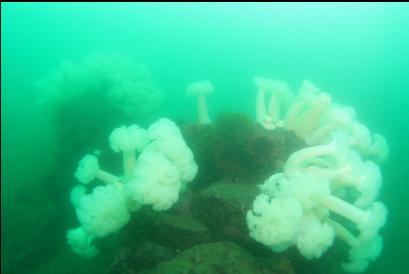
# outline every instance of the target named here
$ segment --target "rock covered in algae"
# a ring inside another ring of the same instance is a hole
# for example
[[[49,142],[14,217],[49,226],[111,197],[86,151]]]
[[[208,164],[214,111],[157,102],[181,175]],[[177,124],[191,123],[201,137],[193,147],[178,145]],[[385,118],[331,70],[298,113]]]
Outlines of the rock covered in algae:
[[[140,271],[149,269],[161,262],[169,259],[173,257],[174,253],[172,249],[160,246],[156,243],[152,242],[144,242],[137,245],[131,247],[127,247],[123,248],[117,252],[112,263],[109,268],[107,272],[109,274],[117,274],[136,273],[140,273]]]
[[[188,249],[171,259],[160,263],[151,270],[140,272],[144,274],[222,274],[275,274],[293,274],[294,271],[290,262],[282,256],[274,257],[261,260],[254,257],[248,252],[237,244],[230,242],[218,242],[216,243],[211,243],[198,245]]]
[[[154,225],[152,238],[159,243],[165,246],[171,247],[178,250],[184,249],[195,245],[201,243],[209,242],[211,239],[210,231],[201,223],[191,218],[187,217],[166,214],[161,216]]]
[[[245,217],[247,212],[251,207],[253,201],[259,192],[256,184],[245,181],[232,184],[229,180],[223,180],[212,184],[208,187],[199,191],[193,200],[192,205],[192,210],[195,217],[206,225],[219,239],[237,241],[243,243],[252,242],[248,230]]]
[[[237,113],[226,113],[219,116],[213,123],[205,125],[192,125],[183,127],[183,131],[186,141],[194,153],[196,161],[200,167],[196,180],[197,184],[201,185],[205,185],[210,182],[225,178],[231,179],[231,182],[244,179],[256,181],[262,181],[268,178],[272,174],[280,170],[283,164],[292,152],[304,146],[303,142],[292,132],[283,129],[267,130],[243,114]]]

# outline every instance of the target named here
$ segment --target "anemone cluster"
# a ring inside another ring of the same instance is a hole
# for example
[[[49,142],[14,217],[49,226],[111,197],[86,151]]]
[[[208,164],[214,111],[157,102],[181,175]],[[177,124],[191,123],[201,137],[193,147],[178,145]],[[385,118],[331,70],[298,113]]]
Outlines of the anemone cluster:
[[[96,52],[76,62],[69,60],[62,62],[59,67],[49,72],[47,76],[37,82],[37,86],[41,92],[42,96],[40,103],[46,110],[54,114],[62,106],[76,97],[88,94],[94,97],[105,97],[109,103],[117,107],[126,115],[135,118],[145,116],[156,108],[162,96],[162,92],[156,87],[147,68],[142,65],[134,63],[126,56],[116,52],[110,53]]]
[[[367,127],[357,121],[354,109],[333,103],[329,95],[321,91],[309,81],[304,81],[298,95],[294,96],[284,82],[261,78],[256,78],[255,83],[258,87],[257,103],[257,121],[268,129],[282,127],[292,130],[310,146],[292,153],[285,164],[282,172],[274,174],[260,186],[260,192],[246,218],[251,237],[276,251],[281,251],[295,245],[303,256],[308,259],[319,258],[333,243],[336,236],[345,241],[350,247],[348,262],[341,264],[345,271],[352,272],[363,272],[370,262],[378,257],[382,249],[382,239],[378,232],[386,222],[387,210],[383,203],[377,201],[382,183],[381,173],[378,164],[386,160],[388,153],[388,147],[384,138],[378,134],[371,134]],[[267,112],[264,100],[267,92],[271,94],[269,106]]]
[[[244,178],[244,174],[254,176],[268,172],[266,178],[245,217],[250,236],[277,253],[294,245],[306,259],[320,258],[333,244],[337,236],[349,246],[349,260],[341,265],[347,272],[362,272],[381,254],[383,241],[379,233],[386,222],[387,210],[384,204],[378,201],[382,180],[379,164],[387,159],[389,151],[385,138],[376,133],[372,134],[368,128],[357,120],[354,109],[334,103],[330,95],[321,91],[309,81],[304,81],[298,94],[293,94],[286,82],[257,77],[253,80],[257,87],[256,108],[256,120],[260,125],[236,115],[227,115],[211,123],[207,107],[206,96],[215,90],[209,81],[194,82],[187,87],[187,94],[197,96],[198,116],[196,132],[205,136],[192,141],[192,147],[200,147],[195,151],[202,171],[210,173],[224,173],[220,176]],[[113,152],[123,152],[123,176],[119,177],[100,169],[97,156],[88,154],[80,161],[75,176],[81,184],[71,191],[71,201],[75,208],[80,226],[67,232],[67,240],[74,252],[87,257],[95,256],[99,250],[92,244],[94,239],[106,236],[120,229],[129,221],[131,212],[138,211],[144,204],[156,211],[167,210],[178,201],[179,195],[196,176],[198,168],[192,152],[185,142],[178,127],[169,119],[159,119],[146,130],[136,125],[123,126],[114,130],[108,139]],[[284,142],[281,138],[288,139],[287,132],[305,143],[296,146],[290,151],[281,151]],[[96,178],[105,183],[90,190],[89,183]],[[278,166],[277,160],[284,162]],[[266,96],[270,101],[266,105]]]
[[[85,257],[91,257],[96,255],[98,250],[92,243],[93,239],[107,236],[123,227],[130,220],[130,212],[138,211],[142,205],[152,206],[153,210],[160,211],[169,209],[178,199],[179,194],[195,176],[197,172],[197,167],[192,152],[186,145],[179,129],[171,120],[161,118],[154,123],[146,130],[136,125],[123,126],[114,130],[109,137],[110,146],[114,152],[122,152],[124,173],[121,177],[116,176],[100,169],[97,156],[93,155],[86,155],[79,163],[75,176],[81,184],[74,187],[71,193],[71,201],[75,208],[80,226],[67,232],[67,239],[73,251]],[[87,185],[96,178],[105,184],[94,188],[91,192],[87,194]]]
[[[55,129],[58,144],[58,152],[62,161],[69,161],[63,165],[72,165],[71,159],[75,159],[87,149],[95,147],[101,147],[106,143],[105,138],[115,126],[126,123],[148,124],[157,116],[157,112],[164,98],[164,94],[156,85],[148,69],[144,65],[135,63],[130,57],[117,52],[95,52],[75,61],[68,60],[64,61],[35,83],[40,96],[39,105],[52,121]]]
[[[309,145],[316,145],[328,143],[332,140],[332,136],[334,132],[341,132],[347,136],[348,145],[354,150],[358,152],[362,157],[370,159],[378,163],[385,161],[388,155],[388,147],[385,138],[381,135],[377,133],[372,134],[366,126],[358,121],[355,110],[351,107],[334,103],[330,95],[321,91],[310,81],[304,80],[297,95],[294,95],[289,87],[285,82],[258,77],[253,81],[257,87],[256,111],[257,121],[263,125],[266,129],[273,129],[281,127],[293,131]],[[265,99],[269,94],[270,98],[266,107]]]

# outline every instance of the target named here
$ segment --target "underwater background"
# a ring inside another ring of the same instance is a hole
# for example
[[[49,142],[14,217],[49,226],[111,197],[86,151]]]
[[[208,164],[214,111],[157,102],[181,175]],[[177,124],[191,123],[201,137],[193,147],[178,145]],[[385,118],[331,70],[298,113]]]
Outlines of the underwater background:
[[[384,238],[384,250],[378,259],[370,265],[366,273],[409,273],[407,258],[409,242],[408,227],[409,175],[409,5],[405,3],[308,4],[226,3],[215,4],[205,3],[83,3],[1,3],[1,170],[2,273],[47,273],[67,273],[66,266],[76,260],[59,255],[66,246],[65,231],[56,229],[57,224],[41,224],[40,239],[52,238],[38,251],[23,244],[30,230],[18,235],[21,244],[12,249],[17,231],[6,227],[23,216],[13,214],[23,212],[24,219],[18,221],[21,227],[28,225],[25,221],[50,213],[54,204],[65,199],[63,207],[69,207],[69,191],[75,180],[67,175],[74,174],[75,166],[61,166],[66,162],[61,156],[58,139],[56,125],[39,107],[40,94],[35,84],[66,59],[77,61],[94,52],[118,52],[147,67],[155,84],[163,93],[163,100],[153,116],[195,122],[196,102],[185,94],[186,86],[193,81],[209,79],[216,90],[208,99],[210,116],[214,119],[223,112],[241,112],[255,120],[255,89],[252,82],[253,77],[260,75],[285,81],[295,90],[304,79],[308,79],[327,92],[339,103],[354,107],[361,122],[387,138],[391,152],[388,161],[382,165],[383,186],[380,199],[388,206],[388,222],[381,232]],[[48,207],[43,211],[30,212],[30,208],[10,209],[11,204],[20,199],[38,200],[30,196],[42,195],[45,186],[53,187],[57,198],[52,203],[42,200],[37,202]],[[20,261],[14,258],[19,251],[31,254]],[[306,269],[294,265],[295,273],[311,273]],[[62,176],[48,176],[57,167]],[[322,270],[318,273],[336,273],[331,270]],[[333,265],[341,263],[332,257]],[[22,264],[17,268],[6,264]],[[73,216],[59,216],[67,219]],[[99,138],[107,139],[105,134]],[[66,186],[57,187],[64,182]]]

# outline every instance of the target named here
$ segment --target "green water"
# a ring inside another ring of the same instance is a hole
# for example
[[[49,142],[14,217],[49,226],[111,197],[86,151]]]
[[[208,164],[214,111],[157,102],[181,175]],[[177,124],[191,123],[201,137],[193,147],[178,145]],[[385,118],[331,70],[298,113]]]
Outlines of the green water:
[[[33,84],[66,59],[78,60],[95,51],[117,51],[148,67],[155,82],[164,92],[165,98],[158,115],[194,122],[196,107],[195,102],[185,95],[185,88],[192,81],[207,79],[213,83],[216,92],[209,97],[209,111],[211,118],[224,111],[244,112],[255,118],[255,93],[252,81],[254,76],[260,75],[286,81],[295,90],[303,79],[309,79],[331,95],[336,102],[355,107],[359,120],[373,131],[382,133],[388,141],[391,151],[389,159],[382,167],[384,181],[381,197],[389,209],[388,223],[382,232],[385,243],[383,254],[368,268],[368,273],[408,273],[407,252],[409,242],[407,234],[409,189],[408,185],[409,137],[409,5],[404,3],[386,4],[205,4],[130,4],[45,4],[1,3],[1,113],[2,261],[13,254],[3,254],[3,240],[14,236],[3,232],[3,223],[12,217],[7,210],[7,202],[17,190],[30,192],[59,162],[56,152],[56,138],[52,122],[38,107],[39,94]],[[40,259],[53,261],[53,255]],[[41,266],[42,261],[37,261],[32,268]],[[26,273],[33,270],[29,265]]]

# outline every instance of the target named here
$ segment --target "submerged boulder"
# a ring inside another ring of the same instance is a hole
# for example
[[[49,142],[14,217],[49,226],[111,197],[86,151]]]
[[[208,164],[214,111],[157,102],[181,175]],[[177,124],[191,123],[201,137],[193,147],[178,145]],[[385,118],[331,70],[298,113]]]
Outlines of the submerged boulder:
[[[171,247],[177,250],[185,249],[200,243],[210,242],[211,238],[210,231],[201,223],[193,219],[188,217],[184,217],[167,214],[160,217],[154,225],[152,238],[159,243],[165,246]]]
[[[283,257],[276,257],[263,260],[257,259],[244,249],[235,243],[229,242],[219,242],[217,243],[203,244],[195,246],[182,252],[170,260],[160,263],[151,270],[140,273],[149,274],[221,274],[236,274],[240,273],[247,274],[293,274],[294,270],[290,262]]]
[[[198,192],[193,200],[192,205],[193,215],[207,226],[219,240],[237,241],[241,243],[245,243],[252,242],[246,223],[246,213],[251,207],[253,201],[258,194],[258,189],[255,183],[250,183],[246,181],[232,183],[226,179],[212,184],[208,187]]]
[[[174,256],[174,252],[169,248],[163,247],[153,242],[143,242],[137,245],[120,249],[116,254],[107,272],[109,274],[117,274],[136,273],[140,273],[140,271],[145,271],[153,267],[159,263],[166,260],[170,259]]]
[[[217,181],[223,178],[229,179],[232,182],[239,180],[250,180],[254,182],[262,181],[268,178],[272,174],[279,171],[286,160],[291,153],[306,145],[297,137],[294,132],[283,129],[267,130],[260,125],[243,114],[237,113],[226,113],[219,116],[214,123],[203,125],[187,125],[183,127],[184,138],[194,153],[196,161],[200,167],[196,180],[196,186],[200,187],[208,185],[210,182]]]

